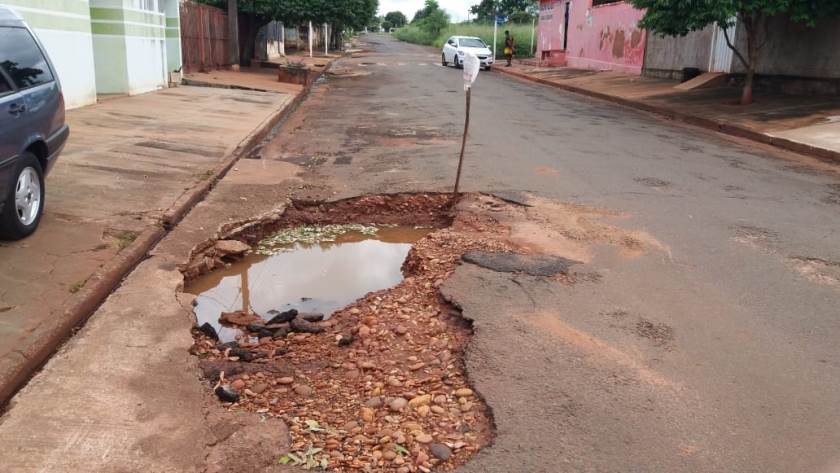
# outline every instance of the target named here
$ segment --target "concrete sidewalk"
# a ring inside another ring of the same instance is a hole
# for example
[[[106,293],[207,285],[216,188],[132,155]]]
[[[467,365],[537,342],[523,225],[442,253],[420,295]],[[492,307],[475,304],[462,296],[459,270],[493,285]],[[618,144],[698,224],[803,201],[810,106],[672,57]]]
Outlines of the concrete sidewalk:
[[[754,105],[739,106],[740,88],[730,87],[703,88],[687,91],[675,89],[678,81],[650,78],[609,71],[584,70],[562,67],[537,67],[515,63],[510,69],[502,66],[493,69],[502,73],[610,101],[677,119],[727,134],[738,136],[827,160],[840,161],[840,97],[828,96],[794,96],[757,91]]]
[[[300,93],[302,88],[287,88],[285,93],[194,87],[181,87],[138,96],[117,98],[67,113],[72,136],[52,175],[47,179],[46,209],[41,226],[34,236],[19,242],[0,242],[0,260],[4,269],[0,274],[0,403],[4,402],[47,358],[81,321],[90,315],[132,267],[139,262],[154,243],[195,204],[229,166],[269,131]]]

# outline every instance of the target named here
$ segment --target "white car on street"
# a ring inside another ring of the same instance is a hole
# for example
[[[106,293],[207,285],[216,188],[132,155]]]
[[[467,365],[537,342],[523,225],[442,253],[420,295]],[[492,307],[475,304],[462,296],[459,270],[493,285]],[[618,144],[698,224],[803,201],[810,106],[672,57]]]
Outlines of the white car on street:
[[[481,62],[481,66],[489,70],[494,62],[493,54],[490,48],[484,41],[477,37],[459,36],[451,36],[444,45],[442,51],[442,65],[445,66],[452,64],[457,67],[461,67],[463,63],[463,57],[466,52],[470,52],[476,55]]]

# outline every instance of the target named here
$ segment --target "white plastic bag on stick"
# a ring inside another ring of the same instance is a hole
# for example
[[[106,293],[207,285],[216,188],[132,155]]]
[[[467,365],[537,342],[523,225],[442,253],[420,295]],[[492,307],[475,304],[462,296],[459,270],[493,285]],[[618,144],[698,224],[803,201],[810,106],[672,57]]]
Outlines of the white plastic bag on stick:
[[[465,90],[469,89],[476,79],[480,69],[480,61],[474,53],[470,52],[465,52],[463,60],[463,77]]]

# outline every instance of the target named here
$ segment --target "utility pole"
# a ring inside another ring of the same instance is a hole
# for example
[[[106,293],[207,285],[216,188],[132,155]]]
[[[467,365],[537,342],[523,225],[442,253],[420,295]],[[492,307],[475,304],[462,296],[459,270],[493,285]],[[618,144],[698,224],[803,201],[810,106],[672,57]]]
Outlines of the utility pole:
[[[231,70],[235,71],[239,71],[240,67],[240,61],[238,37],[238,15],[237,0],[228,0],[228,16],[229,54],[229,60],[231,64]]]
[[[531,41],[530,43],[529,56],[533,55],[534,51],[534,47],[535,29],[535,23],[536,19],[534,18],[532,21]]]
[[[493,33],[493,56],[494,62],[497,57],[497,28],[498,24],[497,17],[497,8],[494,0],[493,19],[494,26]]]
[[[309,21],[309,25],[308,23],[309,29],[309,39],[308,37],[309,43],[309,56],[313,58],[313,30],[312,21]]]
[[[324,22],[324,26],[325,56],[329,56],[329,28],[328,23]]]

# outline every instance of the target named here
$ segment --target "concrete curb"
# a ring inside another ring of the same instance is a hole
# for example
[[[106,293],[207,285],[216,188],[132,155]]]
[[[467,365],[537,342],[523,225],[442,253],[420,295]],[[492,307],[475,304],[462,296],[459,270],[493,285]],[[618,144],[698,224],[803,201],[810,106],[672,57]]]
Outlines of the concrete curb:
[[[243,139],[215,168],[212,176],[187,190],[163,213],[158,224],[154,224],[142,231],[138,237],[112,260],[95,271],[72,303],[43,337],[17,351],[24,360],[10,375],[0,380],[0,406],[6,406],[12,398],[49,359],[98,308],[130,272],[147,257],[148,253],[195,206],[236,163],[264,139],[275,126],[295,111],[312,89],[310,85],[303,88],[292,101],[269,117]],[[331,61],[324,70],[331,66]]]
[[[495,71],[524,80],[530,81],[618,104],[627,107],[641,110],[661,116],[729,135],[747,139],[833,163],[840,163],[840,152],[817,147],[783,138],[775,137],[744,127],[680,112],[664,107],[590,90],[572,85],[551,81],[516,71],[499,68],[494,68]]]

